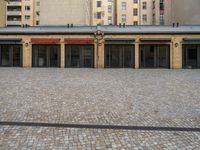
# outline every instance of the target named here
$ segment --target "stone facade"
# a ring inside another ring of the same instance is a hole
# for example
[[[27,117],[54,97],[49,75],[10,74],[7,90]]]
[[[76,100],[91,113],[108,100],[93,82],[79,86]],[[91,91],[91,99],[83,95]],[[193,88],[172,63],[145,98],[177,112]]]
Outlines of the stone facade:
[[[181,36],[173,35],[141,35],[137,36],[133,35],[118,35],[114,36],[110,35],[106,35],[105,38],[116,38],[114,37],[121,38],[135,38],[137,42],[131,43],[127,43],[130,44],[135,45],[135,68],[139,68],[139,50],[140,44],[166,44],[170,45],[170,59],[170,68],[175,69],[181,69],[182,67],[182,50],[183,38],[199,38],[200,36],[200,35],[179,35]],[[64,38],[73,38],[71,39],[78,38],[94,38],[93,36],[89,35],[61,35],[42,35],[44,36],[39,35],[31,36],[17,35],[13,35],[5,36],[1,35],[0,38],[22,38],[23,50],[23,67],[32,67],[32,47],[31,38],[60,38],[61,40],[60,44],[61,46],[61,68],[65,68],[65,49]],[[94,43],[95,47],[95,52],[94,59],[95,65],[94,63],[95,68],[103,68],[104,66],[104,42],[100,44],[102,45],[97,46],[96,42]],[[142,38],[172,38],[172,42],[162,43],[157,42],[149,43],[141,42],[138,40]],[[99,60],[97,60],[98,55],[99,56]],[[97,52],[97,48],[98,46],[98,54]]]

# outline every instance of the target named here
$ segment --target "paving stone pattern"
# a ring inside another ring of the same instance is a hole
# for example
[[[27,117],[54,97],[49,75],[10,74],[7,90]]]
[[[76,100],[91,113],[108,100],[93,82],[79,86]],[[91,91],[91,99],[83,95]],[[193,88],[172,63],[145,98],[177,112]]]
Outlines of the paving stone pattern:
[[[167,70],[157,69],[153,70],[149,69],[145,70],[123,69],[53,69],[39,68],[35,69],[13,68],[0,68],[0,121],[27,122],[62,123],[90,124],[109,125],[159,126],[166,127],[181,127],[200,128],[200,70]],[[0,126],[0,149],[97,149],[182,149],[199,149],[200,145],[200,133],[196,132],[170,132],[110,130],[54,128],[30,127],[18,127]]]

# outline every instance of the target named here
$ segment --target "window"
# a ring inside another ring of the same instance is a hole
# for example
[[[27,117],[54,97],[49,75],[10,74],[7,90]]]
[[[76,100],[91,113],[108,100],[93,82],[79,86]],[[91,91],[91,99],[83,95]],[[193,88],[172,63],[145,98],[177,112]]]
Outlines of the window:
[[[36,2],[36,6],[40,6],[40,2]]]
[[[101,19],[101,12],[97,12],[97,16],[96,17],[97,19]]]
[[[108,7],[108,13],[112,13],[112,6],[110,4]]]
[[[147,8],[147,2],[143,2],[142,5],[143,10],[146,10]]]
[[[102,2],[101,1],[97,1],[97,7],[102,7]]]
[[[138,9],[136,8],[133,9],[133,14],[134,16],[138,16]]]
[[[122,15],[122,23],[126,23],[126,15]]]
[[[164,19],[164,15],[160,15],[160,25],[164,25],[165,24]]]
[[[36,13],[37,16],[40,16],[40,12],[38,10]]]
[[[138,2],[138,0],[133,0],[133,3],[137,4]]]
[[[112,24],[112,17],[110,15],[108,18],[108,23],[109,25]]]
[[[25,10],[28,11],[30,11],[30,6],[25,6]]]
[[[30,16],[26,15],[25,18],[25,20],[30,20]]]
[[[134,21],[133,24],[134,25],[138,25],[138,21]]]
[[[145,14],[141,16],[143,17],[142,18],[143,22],[147,22],[147,15]]]
[[[122,10],[126,10],[126,2],[122,2]]]
[[[36,25],[39,25],[39,21],[36,21]]]

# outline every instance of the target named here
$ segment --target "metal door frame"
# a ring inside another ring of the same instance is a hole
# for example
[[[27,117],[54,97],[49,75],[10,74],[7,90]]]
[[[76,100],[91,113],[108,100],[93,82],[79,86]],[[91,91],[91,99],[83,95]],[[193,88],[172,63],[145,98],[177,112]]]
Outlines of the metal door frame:
[[[130,50],[131,60],[130,58],[131,67],[129,68],[133,68],[134,66],[134,58],[135,46],[131,44],[105,44],[104,49],[104,67],[107,68],[128,68],[130,67],[125,67],[124,65],[125,47],[127,46],[131,48]],[[119,48],[118,51],[119,49],[119,66],[117,67],[113,67],[111,64],[111,49],[114,49],[112,48],[116,46],[120,47]],[[107,55],[109,55],[108,63],[107,61]]]
[[[83,54],[86,46],[89,46],[91,51],[91,67],[89,68],[94,68],[94,45],[92,44],[76,44],[78,45],[70,44],[65,44],[65,68],[87,68],[89,67],[84,67],[83,60]],[[72,61],[71,57],[72,57],[71,53],[72,49],[72,46],[78,46],[79,48],[79,65],[80,63],[79,67],[72,67],[71,63]],[[69,52],[68,51],[69,56],[69,60],[68,60],[66,51],[68,50]],[[69,62],[68,66],[67,63],[67,62]]]

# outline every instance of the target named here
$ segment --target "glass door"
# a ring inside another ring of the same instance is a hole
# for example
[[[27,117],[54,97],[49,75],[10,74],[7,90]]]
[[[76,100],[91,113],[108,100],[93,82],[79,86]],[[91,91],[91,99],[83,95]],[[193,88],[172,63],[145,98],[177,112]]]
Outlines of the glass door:
[[[170,64],[169,60],[170,54],[169,54],[170,52],[169,51],[170,47],[166,45],[158,45],[157,48],[157,56],[156,60],[157,64],[157,67],[162,68],[170,68]]]
[[[191,47],[187,47],[186,52],[186,60],[187,68],[197,68],[197,47],[195,46],[189,46]]]
[[[49,56],[48,55],[49,61],[49,66],[52,67],[59,67],[59,50],[58,46],[49,46],[49,47],[48,51],[49,50],[48,54]]]
[[[93,67],[93,56],[94,54],[93,53],[92,46],[85,46],[84,48],[83,46],[82,53],[82,63],[83,67],[88,67],[89,68]]]
[[[170,46],[168,45],[141,45],[140,50],[140,67],[143,68],[170,68]]]
[[[22,45],[0,45],[0,66],[5,67],[18,67],[22,66]]]
[[[2,45],[1,48],[1,66],[6,67],[10,65],[10,47],[7,45]]]
[[[133,60],[134,60],[133,56],[134,58],[134,47],[131,45],[119,45],[115,44],[117,45],[105,45],[105,67],[110,68],[132,68],[134,63]]]
[[[142,45],[140,49],[140,67],[143,68],[154,68],[155,66],[155,49],[153,45]]]
[[[18,67],[16,66],[21,66],[22,64],[22,51],[21,46],[13,46],[13,53],[12,51],[13,59],[13,66]]]
[[[92,68],[94,65],[94,49],[93,45],[66,45],[65,54],[66,61],[65,63],[66,67],[81,68],[81,67],[86,68]]]

